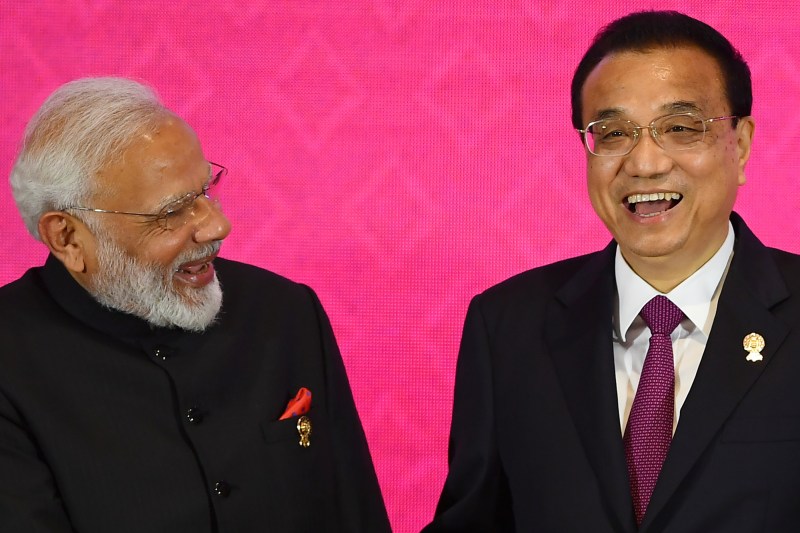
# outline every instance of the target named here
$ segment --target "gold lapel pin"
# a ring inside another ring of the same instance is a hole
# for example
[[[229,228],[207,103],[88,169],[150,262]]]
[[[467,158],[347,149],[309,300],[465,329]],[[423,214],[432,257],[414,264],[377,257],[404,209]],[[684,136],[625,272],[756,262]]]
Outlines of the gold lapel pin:
[[[312,429],[310,418],[304,415],[299,417],[297,423],[297,427],[298,433],[300,437],[299,443],[301,447],[310,447],[310,436]]]
[[[752,332],[743,338],[743,349],[748,352],[745,360],[752,362],[759,362],[763,360],[763,357],[760,352],[765,348],[765,340],[760,334]]]

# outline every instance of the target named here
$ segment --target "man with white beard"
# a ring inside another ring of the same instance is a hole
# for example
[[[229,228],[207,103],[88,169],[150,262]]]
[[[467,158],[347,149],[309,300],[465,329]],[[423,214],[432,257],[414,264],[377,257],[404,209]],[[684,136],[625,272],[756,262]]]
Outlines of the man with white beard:
[[[149,88],[123,78],[86,78],[63,85],[50,96],[30,122],[10,178],[14,199],[30,233],[50,249],[47,261],[0,291],[0,532],[187,533],[339,531],[348,533],[390,531],[384,505],[338,349],[325,312],[311,289],[255,267],[216,257],[231,226],[213,195],[227,169],[206,159],[193,129],[161,104]]]

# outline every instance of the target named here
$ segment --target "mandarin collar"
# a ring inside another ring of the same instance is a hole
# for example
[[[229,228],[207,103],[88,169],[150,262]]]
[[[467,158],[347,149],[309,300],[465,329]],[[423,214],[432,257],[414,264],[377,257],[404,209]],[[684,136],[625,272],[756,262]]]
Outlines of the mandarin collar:
[[[64,265],[50,253],[41,271],[42,279],[49,292],[58,305],[67,313],[91,328],[129,343],[141,346],[149,346],[155,344],[174,344],[183,339],[194,337],[202,337],[203,334],[175,328],[168,328],[153,326],[144,320],[133,315],[112,309],[101,304],[71,276]]]

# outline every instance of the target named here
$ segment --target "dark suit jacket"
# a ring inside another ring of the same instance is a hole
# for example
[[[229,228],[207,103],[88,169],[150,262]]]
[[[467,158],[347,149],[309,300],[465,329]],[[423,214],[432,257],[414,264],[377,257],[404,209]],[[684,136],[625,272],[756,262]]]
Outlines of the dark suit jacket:
[[[366,443],[333,333],[317,298],[310,289],[255,267],[220,259],[214,262],[225,293],[219,322],[200,334],[150,327],[138,318],[101,308],[51,256],[44,268],[32,269],[19,280],[0,289],[0,530],[4,533],[145,533],[382,532],[390,529]],[[302,386],[312,391],[310,448],[300,447],[296,418],[278,421],[288,402]]]
[[[458,364],[450,447],[450,468],[434,521],[425,532],[467,531],[570,532],[636,532],[617,408],[612,341],[612,315],[615,298],[614,243],[603,251],[535,269],[508,280],[475,297],[468,312]],[[696,377],[680,415],[679,424],[640,531],[685,533],[800,532],[800,256],[764,247],[735,213],[732,218],[736,235],[734,255],[721,295],[713,327]],[[747,362],[742,340],[753,331],[766,338],[763,362]]]

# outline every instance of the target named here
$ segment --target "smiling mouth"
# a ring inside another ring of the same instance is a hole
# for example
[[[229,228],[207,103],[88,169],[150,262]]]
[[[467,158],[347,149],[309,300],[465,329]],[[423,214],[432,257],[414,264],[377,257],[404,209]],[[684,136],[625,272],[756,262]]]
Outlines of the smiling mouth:
[[[682,199],[682,194],[675,192],[660,192],[656,193],[632,194],[623,200],[623,205],[632,213],[640,217],[647,218],[662,214],[676,206]]]
[[[179,282],[184,286],[198,288],[204,287],[213,281],[215,277],[215,270],[212,262],[215,256],[211,256],[201,260],[197,260],[189,263],[185,263],[176,268],[173,274],[173,279]]]
[[[207,271],[210,265],[210,260],[201,264],[196,264],[188,266],[179,267],[175,272],[180,272],[192,275],[201,274]]]
[[[184,286],[198,288],[204,287],[210,283],[215,279],[215,271],[213,263],[220,249],[220,242],[218,241],[206,245],[197,250],[182,254],[175,262],[182,261],[178,265],[174,266],[173,279]]]

